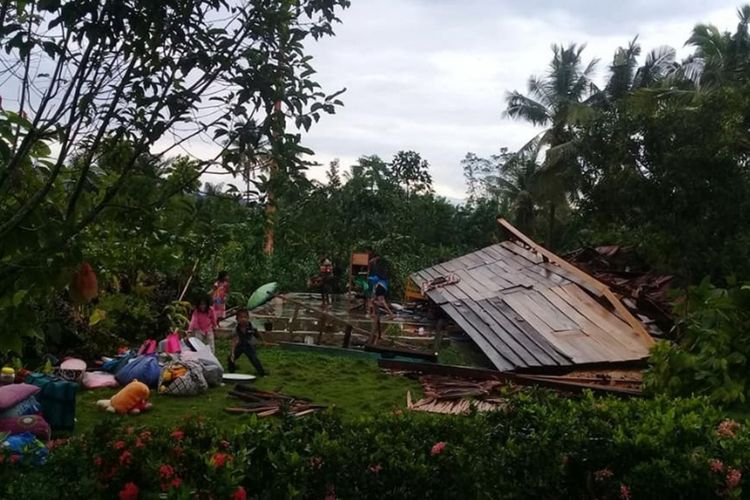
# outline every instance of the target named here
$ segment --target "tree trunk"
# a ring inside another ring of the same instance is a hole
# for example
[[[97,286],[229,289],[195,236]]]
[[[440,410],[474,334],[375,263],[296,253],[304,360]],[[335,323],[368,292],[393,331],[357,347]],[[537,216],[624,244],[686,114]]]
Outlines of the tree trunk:
[[[550,202],[549,205],[548,235],[547,240],[547,246],[550,250],[554,250],[554,244],[555,222],[555,212],[556,208],[554,202]]]
[[[272,157],[269,166],[269,172],[267,198],[265,211],[266,219],[266,224],[264,244],[264,253],[267,257],[273,255],[275,242],[275,230],[277,207],[277,201],[275,193],[278,171],[278,165],[276,159]],[[275,102],[273,110],[275,114],[281,112],[281,100]],[[272,142],[278,135],[278,129],[274,126],[272,129]]]

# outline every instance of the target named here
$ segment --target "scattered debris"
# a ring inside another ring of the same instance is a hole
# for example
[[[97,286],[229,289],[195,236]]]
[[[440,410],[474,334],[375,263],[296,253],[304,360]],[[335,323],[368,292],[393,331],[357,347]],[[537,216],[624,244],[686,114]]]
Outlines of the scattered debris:
[[[328,405],[314,404],[305,398],[299,398],[275,392],[264,391],[242,384],[237,384],[232,391],[228,392],[230,396],[245,402],[242,406],[229,407],[225,408],[226,412],[234,414],[255,414],[259,417],[266,417],[278,414],[285,410],[295,417],[301,417],[307,415],[326,409]]]
[[[633,248],[614,245],[595,247],[585,247],[569,253],[563,256],[569,261],[595,277],[623,296],[625,305],[638,316],[644,318],[644,322],[652,335],[659,336],[670,330],[674,322],[670,294],[673,276],[644,270]]]
[[[501,398],[492,396],[493,391],[505,384],[497,380],[486,380],[478,381],[438,375],[424,375],[418,378],[424,389],[425,397],[415,403],[412,402],[411,393],[407,391],[407,406],[410,410],[437,413],[463,415],[473,410],[482,412],[498,410],[506,407],[506,402]]]

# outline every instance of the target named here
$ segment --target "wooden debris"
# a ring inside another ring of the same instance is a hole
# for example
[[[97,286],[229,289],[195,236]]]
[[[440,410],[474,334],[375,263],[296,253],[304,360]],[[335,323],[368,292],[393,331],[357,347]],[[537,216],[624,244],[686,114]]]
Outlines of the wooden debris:
[[[494,390],[504,383],[494,380],[483,380],[479,381],[438,375],[425,375],[418,378],[424,389],[425,397],[414,403],[410,392],[407,392],[407,408],[411,410],[435,413],[461,415],[468,414],[472,411],[486,412],[506,408],[506,403],[502,398],[490,397]]]
[[[225,411],[232,414],[255,414],[260,418],[264,418],[282,413],[282,409],[295,417],[301,417],[326,409],[328,405],[314,404],[303,398],[299,398],[281,393],[277,391],[264,391],[245,385],[238,384],[233,390],[229,392],[229,396],[247,402],[242,407],[226,407]]]

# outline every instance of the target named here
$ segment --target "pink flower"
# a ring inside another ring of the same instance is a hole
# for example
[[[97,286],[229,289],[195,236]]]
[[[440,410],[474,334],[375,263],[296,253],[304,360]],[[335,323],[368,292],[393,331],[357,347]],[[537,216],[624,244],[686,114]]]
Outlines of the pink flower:
[[[113,447],[118,450],[123,449],[126,447],[126,443],[124,442],[125,441],[119,440],[113,443]]]
[[[224,440],[222,440],[221,442],[220,440],[220,445],[223,449],[227,449],[230,447],[230,443],[228,441]]]
[[[726,479],[726,487],[729,491],[735,488],[740,484],[742,477],[742,473],[737,469],[733,468],[729,468],[727,472]]]
[[[709,468],[712,472],[719,473],[723,473],[724,469],[724,465],[722,461],[718,459],[712,459],[708,460]]]
[[[135,500],[138,498],[139,490],[136,484],[129,482],[123,488],[119,493],[119,500]]]
[[[624,484],[620,484],[620,499],[623,500],[630,500],[631,498],[631,492],[629,488]]]
[[[446,442],[436,442],[431,449],[431,455],[434,456],[438,455],[444,452],[445,449],[447,444]]]
[[[377,465],[370,465],[368,469],[370,473],[376,474],[380,473],[382,470],[382,466],[379,464],[375,464]]]
[[[313,457],[309,460],[311,468],[318,469],[320,469],[324,463],[324,460],[320,457]]]
[[[173,477],[171,484],[172,488],[178,488],[181,486],[182,482],[181,478],[177,477],[175,477],[174,479]]]
[[[66,439],[57,439],[55,440],[51,440],[48,444],[48,448],[51,450],[60,446],[64,445],[68,440]]]
[[[232,500],[245,500],[247,499],[247,495],[245,490],[244,487],[240,486],[234,491],[232,498]]]
[[[179,441],[180,439],[181,441],[184,437],[184,432],[178,429],[176,429],[171,433],[171,437]]]
[[[224,454],[226,453],[216,452],[212,457],[211,461],[215,468],[220,468],[225,466],[226,462],[230,461],[233,459],[230,455]]]
[[[719,437],[731,438],[736,436],[736,431],[739,429],[740,425],[739,423],[735,421],[730,419],[726,419],[721,422],[718,426],[716,432]]]
[[[141,438],[136,438],[134,445],[137,448],[142,448],[145,446]]]
[[[101,457],[100,456],[96,456],[94,459],[94,464],[98,467],[100,467],[102,465],[103,461]]]
[[[174,470],[172,466],[167,464],[164,464],[159,467],[159,472],[160,476],[164,479],[168,479],[172,477],[174,474]]]
[[[327,493],[325,497],[325,500],[336,500],[335,490],[333,486],[329,485],[327,489]]]
[[[599,470],[594,473],[594,477],[596,481],[603,481],[612,477],[614,474],[609,468],[605,468],[600,470]]]
[[[140,438],[144,440],[145,441],[149,441],[147,440],[151,439],[152,435],[150,431],[144,431],[140,433]]]
[[[128,465],[131,463],[132,459],[132,455],[129,451],[125,450],[127,451],[123,451],[119,458],[119,461],[121,465]]]

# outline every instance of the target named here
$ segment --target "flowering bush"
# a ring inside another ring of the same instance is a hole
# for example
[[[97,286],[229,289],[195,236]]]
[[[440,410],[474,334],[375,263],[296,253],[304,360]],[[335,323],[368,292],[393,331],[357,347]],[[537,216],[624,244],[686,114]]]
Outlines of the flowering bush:
[[[725,419],[704,400],[616,400],[587,397],[575,400],[535,393],[515,396],[507,412],[457,417],[406,413],[353,420],[329,413],[307,419],[282,418],[276,421],[248,418],[247,425],[223,434],[208,422],[194,419],[170,428],[146,429],[121,426],[122,419],[109,416],[92,432],[55,445],[45,466],[6,460],[0,466],[0,498],[42,499],[47,498],[129,499],[162,498],[264,499],[269,498],[358,499],[363,498],[465,499],[586,498],[610,499],[743,497],[750,459],[750,433],[744,423]]]

